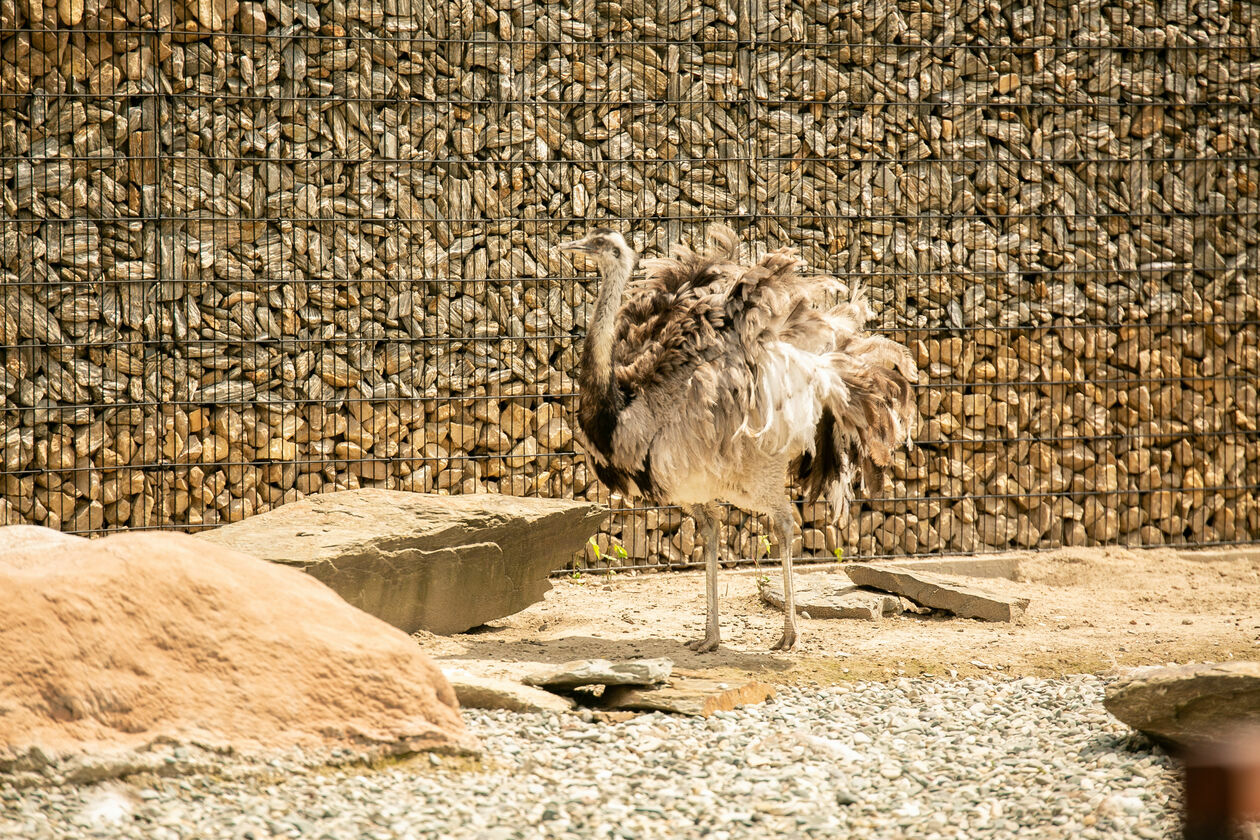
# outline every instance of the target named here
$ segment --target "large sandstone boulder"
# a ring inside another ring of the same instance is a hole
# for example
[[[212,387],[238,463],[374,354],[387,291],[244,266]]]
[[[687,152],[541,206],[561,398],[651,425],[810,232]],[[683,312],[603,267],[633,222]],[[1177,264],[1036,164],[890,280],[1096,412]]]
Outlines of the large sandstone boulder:
[[[446,496],[372,489],[364,489],[310,497],[199,535],[202,539],[308,572],[335,590],[349,602],[409,633],[423,629],[440,634],[456,633],[521,610],[540,599],[550,588],[548,574],[565,566],[595,532],[607,510],[593,503],[480,494]]]
[[[1176,747],[1195,747],[1208,743],[1246,726],[1260,727],[1260,661],[1238,661],[1234,662],[1142,669],[1108,686],[1103,706],[1116,718],[1166,745]]]
[[[21,524],[0,527],[0,562],[5,560],[15,565],[22,557],[36,562],[44,550],[67,545],[88,543],[86,538],[64,533],[44,526]]]
[[[167,740],[259,752],[297,747],[322,752],[347,748],[372,754],[428,750],[465,751],[478,747],[463,725],[454,693],[442,674],[406,634],[351,606],[314,578],[180,533],[123,533],[96,540],[67,539],[46,529],[0,530],[0,582],[0,769],[31,755],[69,756],[138,750]]]

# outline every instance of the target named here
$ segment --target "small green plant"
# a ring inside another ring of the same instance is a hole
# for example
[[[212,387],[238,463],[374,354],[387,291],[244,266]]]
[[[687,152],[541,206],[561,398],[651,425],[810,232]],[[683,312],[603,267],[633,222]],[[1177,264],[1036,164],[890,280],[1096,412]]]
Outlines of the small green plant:
[[[620,543],[614,543],[612,547],[612,553],[620,560],[624,561],[629,557],[628,552]]]
[[[602,552],[594,535],[588,539],[588,545],[591,549],[597,562],[601,562],[603,557]]]
[[[768,558],[771,552],[771,543],[768,535],[760,535],[759,541],[761,552],[760,556]]]
[[[836,547],[833,552],[836,562],[839,563],[843,561],[843,555],[842,548]]]
[[[575,570],[570,574],[569,578],[575,582],[579,582],[579,583],[583,581],[583,576],[581,570]]]

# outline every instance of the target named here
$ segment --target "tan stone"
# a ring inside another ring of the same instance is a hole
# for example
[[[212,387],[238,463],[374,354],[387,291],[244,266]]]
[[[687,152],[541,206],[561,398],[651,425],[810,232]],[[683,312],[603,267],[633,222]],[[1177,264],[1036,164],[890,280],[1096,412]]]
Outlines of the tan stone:
[[[142,748],[162,738],[254,751],[298,746],[315,749],[346,747],[371,753],[474,749],[477,743],[463,728],[454,693],[434,665],[405,634],[352,607],[314,578],[178,533],[122,533],[91,541],[57,541],[23,530],[16,539],[27,544],[0,555],[0,588],[6,596],[0,617],[0,701],[0,759],[16,759],[34,747],[58,755]]]
[[[773,686],[755,680],[744,683],[727,683],[709,678],[678,675],[668,684],[660,688],[648,689],[629,686],[611,686],[601,696],[601,705],[608,709],[623,710],[661,711],[679,714],[708,717],[718,711],[728,711],[741,706],[765,702],[777,694]]]

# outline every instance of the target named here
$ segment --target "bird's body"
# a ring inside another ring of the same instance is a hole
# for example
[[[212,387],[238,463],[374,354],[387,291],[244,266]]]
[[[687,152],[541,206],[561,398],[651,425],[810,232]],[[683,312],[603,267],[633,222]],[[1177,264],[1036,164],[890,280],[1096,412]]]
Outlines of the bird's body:
[[[785,630],[777,648],[790,648],[796,641],[790,551],[794,520],[785,487],[789,477],[816,499],[825,497],[838,517],[847,513],[855,477],[874,490],[897,445],[908,442],[913,418],[910,382],[917,376],[906,348],[862,330],[870,312],[859,294],[832,306],[827,299],[842,288],[835,280],[801,277],[798,259],[787,249],[772,252],[750,267],[737,263],[738,240],[730,229],[716,227],[703,254],[681,247],[670,257],[646,262],[646,279],[626,289],[636,257],[620,235],[603,229],[565,247],[592,254],[604,278],[584,345],[579,376],[578,426],[598,477],[613,491],[659,503],[685,506],[696,518],[705,541],[709,616],[705,638],[691,647],[710,651],[718,645],[717,601],[716,504],[719,500],[772,519],[784,564]]]

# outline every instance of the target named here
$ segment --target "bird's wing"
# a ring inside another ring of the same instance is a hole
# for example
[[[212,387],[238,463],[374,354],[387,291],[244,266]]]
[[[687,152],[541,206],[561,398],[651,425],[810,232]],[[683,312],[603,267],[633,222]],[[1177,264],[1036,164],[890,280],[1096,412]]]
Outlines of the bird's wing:
[[[740,268],[735,262],[738,240],[729,228],[720,227],[710,231],[711,244],[701,253],[684,246],[675,247],[672,257],[645,260],[646,279],[628,290],[618,314],[614,342],[614,376],[623,390],[634,393],[667,380],[681,367],[711,358],[720,347],[720,335],[725,329],[724,295],[738,275]]]
[[[645,261],[646,279],[628,291],[617,317],[613,356],[615,379],[626,401],[613,441],[613,458],[621,468],[641,468],[653,442],[665,426],[677,431],[683,426],[697,445],[705,447],[724,446],[734,438],[753,390],[752,372],[731,339],[731,323],[727,303],[730,290],[746,269],[737,264],[738,239],[731,229],[717,226],[709,230],[710,242],[701,252],[679,245],[669,257]]]

